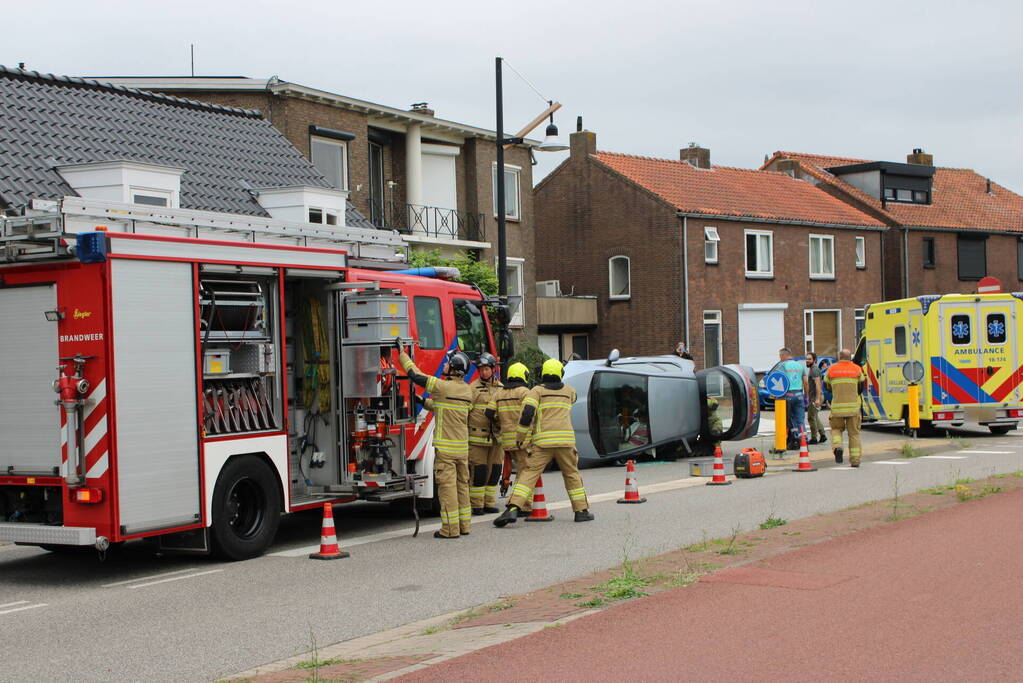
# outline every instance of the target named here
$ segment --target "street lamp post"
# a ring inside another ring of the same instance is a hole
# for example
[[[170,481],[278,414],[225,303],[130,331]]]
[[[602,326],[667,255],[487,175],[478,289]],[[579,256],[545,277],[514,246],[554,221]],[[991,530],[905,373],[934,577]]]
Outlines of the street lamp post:
[[[565,151],[569,147],[557,141],[558,131],[553,122],[553,114],[561,105],[552,101],[547,102],[550,107],[518,133],[516,137],[504,138],[503,110],[502,57],[495,57],[496,108],[496,199],[498,255],[498,294],[503,303],[507,301],[507,271],[506,217],[505,161],[504,154],[506,145],[521,144],[525,136],[546,118],[550,118],[544,142],[536,148],[540,151]]]

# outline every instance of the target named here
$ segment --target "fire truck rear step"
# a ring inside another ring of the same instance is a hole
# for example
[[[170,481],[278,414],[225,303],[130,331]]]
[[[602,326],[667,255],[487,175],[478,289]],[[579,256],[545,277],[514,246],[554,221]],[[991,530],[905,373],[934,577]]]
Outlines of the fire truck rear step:
[[[0,541],[28,544],[47,544],[89,546],[96,544],[95,528],[53,526],[49,525],[24,523],[0,523]]]

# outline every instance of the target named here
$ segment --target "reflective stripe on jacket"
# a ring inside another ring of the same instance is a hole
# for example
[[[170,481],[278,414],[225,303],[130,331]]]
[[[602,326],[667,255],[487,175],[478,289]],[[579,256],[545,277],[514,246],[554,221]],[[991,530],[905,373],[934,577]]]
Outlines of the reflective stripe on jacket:
[[[831,409],[832,415],[839,417],[855,416],[860,414],[860,396],[862,383],[864,379],[862,368],[858,365],[850,361],[839,361],[828,368],[824,382],[830,387],[832,392]]]
[[[504,387],[498,390],[488,405],[488,409],[496,413],[499,430],[500,444],[506,449],[512,450],[516,449],[516,429],[520,419],[523,400],[530,390],[524,386]]]
[[[551,389],[541,384],[529,391],[523,401],[523,406],[534,406],[535,414],[532,421],[532,445],[543,447],[574,447],[576,442],[570,416],[571,407],[576,400],[576,392],[571,386],[563,385],[558,389]],[[529,430],[529,427],[520,424],[518,428],[519,433]]]
[[[473,401],[473,392],[469,385],[460,380],[445,380],[430,376],[426,376],[426,389],[432,396],[425,402],[426,407],[434,412],[436,423],[433,440],[436,451],[442,455],[468,457],[468,417]],[[403,353],[400,357],[402,367],[419,375],[426,375],[422,371],[418,369],[407,355]]]
[[[473,393],[473,404],[469,416],[469,443],[474,445],[487,446],[494,444],[492,435],[494,431],[494,424],[486,417],[485,412],[493,397],[503,387],[495,377],[491,381],[486,382],[478,378],[468,385]]]

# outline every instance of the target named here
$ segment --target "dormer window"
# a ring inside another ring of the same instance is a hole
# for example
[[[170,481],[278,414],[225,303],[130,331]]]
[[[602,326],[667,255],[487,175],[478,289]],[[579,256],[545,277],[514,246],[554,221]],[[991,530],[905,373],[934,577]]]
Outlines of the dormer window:
[[[345,214],[348,192],[324,187],[295,186],[291,187],[258,189],[257,198],[261,206],[275,219],[332,226],[345,226]]]
[[[317,207],[310,207],[308,218],[310,223],[324,224],[333,226],[338,224],[338,212],[334,210],[327,210]]]
[[[886,187],[884,193],[886,201],[925,204],[930,204],[930,193],[923,190],[914,190],[890,187]]]
[[[179,208],[182,169],[132,161],[119,160],[57,166],[56,170],[81,198],[155,207]]]

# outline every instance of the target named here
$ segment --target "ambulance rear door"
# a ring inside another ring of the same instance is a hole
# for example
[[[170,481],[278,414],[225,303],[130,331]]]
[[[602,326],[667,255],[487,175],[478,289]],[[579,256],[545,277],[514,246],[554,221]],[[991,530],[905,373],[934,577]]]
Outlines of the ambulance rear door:
[[[990,403],[994,400],[982,388],[987,377],[987,366],[984,345],[986,337],[983,318],[984,314],[978,309],[978,299],[957,298],[938,301],[938,332],[941,342],[937,355],[931,357],[931,370],[936,402],[941,405],[961,405],[966,409],[981,403]]]
[[[1019,367],[1020,361],[1018,349],[1018,327],[1020,322],[1017,317],[1017,312],[1020,302],[1012,296],[1001,296],[993,300],[982,300],[977,305],[978,311],[979,365],[983,370],[979,384],[995,403],[1019,404],[1021,400],[1020,385],[1022,379]]]

